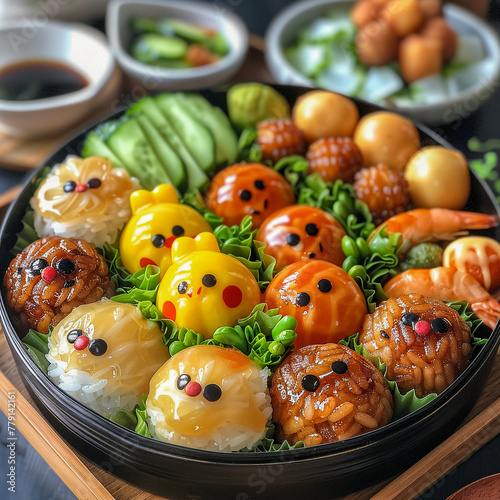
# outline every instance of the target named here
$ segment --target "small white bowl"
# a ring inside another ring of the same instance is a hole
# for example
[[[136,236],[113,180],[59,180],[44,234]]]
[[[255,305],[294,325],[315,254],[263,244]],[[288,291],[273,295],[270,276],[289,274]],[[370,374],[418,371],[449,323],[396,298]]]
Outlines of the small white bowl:
[[[499,86],[500,78],[500,42],[496,32],[484,21],[470,12],[455,5],[448,4],[444,6],[444,16],[455,31],[460,34],[477,36],[480,40],[490,64],[486,73],[476,75],[474,84],[457,94],[452,98],[430,104],[415,104],[396,107],[392,105],[391,108],[430,126],[448,124],[464,118],[473,113],[490,98]],[[274,78],[280,83],[316,87],[315,82],[298,71],[286,58],[284,50],[294,42],[299,31],[306,25],[325,13],[350,8],[356,3],[352,0],[308,0],[293,4],[284,10],[273,19],[266,34],[266,62]]]
[[[92,109],[102,90],[112,75],[115,65],[112,54],[108,47],[106,37],[99,31],[83,24],[49,21],[32,26],[24,20],[0,24],[0,69],[25,61],[52,61],[60,63],[74,70],[86,79],[88,84],[80,90],[57,96],[40,99],[22,101],[0,100],[0,130],[11,136],[26,138],[32,138],[52,135],[67,130],[87,115]]]
[[[240,18],[215,4],[188,1],[138,0],[112,0],[107,7],[106,28],[111,47],[120,66],[133,83],[143,87],[149,92],[198,89],[226,82],[236,73],[243,63],[248,47],[248,30]],[[157,19],[164,17],[170,17],[215,29],[225,37],[230,47],[229,53],[214,63],[194,68],[180,69],[160,68],[145,64],[133,58],[128,51],[133,35],[130,21],[135,17],[141,17]]]

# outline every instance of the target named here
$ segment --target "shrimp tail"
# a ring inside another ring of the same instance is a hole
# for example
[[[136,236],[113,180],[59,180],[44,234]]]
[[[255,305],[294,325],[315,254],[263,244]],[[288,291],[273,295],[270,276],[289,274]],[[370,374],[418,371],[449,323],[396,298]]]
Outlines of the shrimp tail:
[[[470,304],[471,309],[488,327],[494,330],[497,324],[500,317],[500,303],[493,298],[486,301]]]
[[[500,221],[498,215],[485,214],[481,213],[462,211],[458,211],[455,213],[459,214],[462,224],[462,229],[486,229],[494,227],[498,225]]]

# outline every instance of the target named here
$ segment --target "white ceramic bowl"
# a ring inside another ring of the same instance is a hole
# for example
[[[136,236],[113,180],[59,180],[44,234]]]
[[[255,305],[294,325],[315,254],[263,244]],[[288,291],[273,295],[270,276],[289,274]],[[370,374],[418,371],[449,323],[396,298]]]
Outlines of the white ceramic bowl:
[[[412,118],[428,125],[443,125],[464,118],[474,112],[492,96],[500,82],[500,42],[497,34],[488,23],[466,10],[455,5],[447,4],[444,8],[444,16],[455,31],[460,34],[477,36],[481,41],[488,60],[484,73],[475,74],[470,86],[452,98],[430,104],[415,104],[401,106],[395,109]],[[299,30],[326,12],[331,12],[336,9],[343,10],[350,8],[356,3],[352,0],[306,0],[292,5],[284,10],[273,19],[266,34],[266,62],[274,78],[280,83],[316,87],[315,82],[297,71],[285,57],[284,50],[294,42]]]
[[[93,108],[102,90],[112,75],[115,65],[113,56],[108,47],[106,37],[96,29],[82,24],[57,21],[49,21],[31,25],[27,20],[4,23],[0,25],[0,69],[23,61],[42,60],[56,61],[70,67],[85,78],[88,83],[84,88],[63,95],[28,101],[20,101],[0,100],[0,130],[12,136],[30,138],[52,135],[66,130],[86,116]]]
[[[112,0],[108,6],[106,21],[106,29],[112,49],[120,66],[133,83],[145,88],[147,92],[200,89],[226,82],[236,73],[243,63],[248,47],[248,30],[240,18],[217,5],[217,3],[206,3],[186,1],[140,0]],[[145,64],[133,58],[128,51],[133,35],[131,27],[131,19],[138,16],[148,18],[158,19],[162,17],[170,17],[213,28],[222,34],[229,43],[230,47],[229,53],[218,61],[209,65],[185,69],[160,68]]]

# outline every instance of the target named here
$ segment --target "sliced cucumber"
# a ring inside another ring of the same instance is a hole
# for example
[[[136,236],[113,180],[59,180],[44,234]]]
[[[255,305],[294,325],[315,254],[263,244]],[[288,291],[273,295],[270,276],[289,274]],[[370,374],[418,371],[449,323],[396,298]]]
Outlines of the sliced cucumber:
[[[158,130],[152,123],[148,117],[143,114],[138,114],[136,118],[143,132],[164,168],[167,172],[173,183],[182,193],[187,186],[187,175],[183,163],[178,155],[167,141],[163,137]]]
[[[142,99],[129,109],[128,113],[134,115],[137,113],[142,113],[149,118],[151,122],[157,129],[164,138],[172,147],[183,161],[187,176],[188,188],[201,188],[209,182],[209,178],[199,166],[190,151],[183,142],[170,122],[164,114],[160,110],[154,98],[147,97]]]
[[[170,123],[178,136],[192,155],[196,162],[203,171],[208,172],[212,170],[215,164],[215,146],[213,138],[208,129],[193,115],[180,105],[173,94],[165,93],[157,95],[154,99],[160,110]]]
[[[158,22],[158,29],[160,33],[169,36],[175,35],[191,42],[203,44],[207,43],[210,37],[209,31],[193,24],[184,21],[173,19],[163,19]]]
[[[138,60],[147,64],[154,64],[163,59],[181,59],[186,55],[188,48],[188,44],[183,40],[177,37],[171,37],[159,34],[151,33],[146,33],[138,37],[133,43],[131,49],[132,56]]]
[[[92,130],[86,137],[84,142],[80,153],[82,157],[98,156],[103,157],[107,159],[112,162],[113,167],[119,167],[124,168],[123,163],[106,144],[95,130]]]
[[[105,143],[121,161],[130,174],[139,179],[142,186],[146,189],[151,190],[159,184],[174,184],[150,145],[139,124],[135,119],[131,118],[123,122],[110,136]]]
[[[176,93],[175,97],[181,105],[200,120],[211,133],[214,139],[215,145],[215,162],[217,166],[224,164],[230,164],[235,161],[238,153],[237,136],[226,114],[219,108],[211,105],[202,95],[195,93]]]
[[[131,23],[133,32],[137,34],[150,33],[158,33],[157,21],[149,18],[137,17],[133,18]]]

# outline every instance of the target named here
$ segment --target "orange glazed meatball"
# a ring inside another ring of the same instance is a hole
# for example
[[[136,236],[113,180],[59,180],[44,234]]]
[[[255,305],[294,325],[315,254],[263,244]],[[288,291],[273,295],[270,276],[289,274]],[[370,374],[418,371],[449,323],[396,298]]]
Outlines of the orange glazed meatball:
[[[345,258],[341,245],[341,240],[346,233],[341,224],[329,213],[319,208],[305,205],[291,205],[275,212],[266,219],[260,228],[256,236],[256,240],[266,243],[265,253],[272,256],[276,259],[276,268],[280,269],[287,265],[301,260],[318,259],[325,260],[341,266]]]
[[[305,347],[291,353],[280,366],[273,376],[270,392],[277,435],[280,441],[287,440],[293,444],[301,440],[307,446],[336,441],[358,435],[380,427],[388,423],[392,417],[393,403],[391,392],[382,374],[370,361],[345,346],[330,343]]]
[[[470,329],[457,312],[442,301],[417,294],[411,294],[389,299],[378,306],[373,313],[366,316],[358,341],[367,349],[370,354],[377,357],[387,365],[386,379],[396,382],[402,395],[415,388],[416,396],[422,397],[432,393],[440,393],[453,382],[468,364],[471,350],[470,339]]]
[[[207,207],[219,216],[223,218],[226,225],[238,225],[246,215],[251,215],[255,227],[259,227],[270,214],[281,208],[295,203],[295,198],[292,188],[283,176],[271,168],[258,163],[234,164],[225,168],[215,175],[206,194]]]
[[[66,238],[51,236],[35,241],[13,259],[4,277],[4,284],[7,294],[8,305],[14,312],[20,314],[22,323],[42,333],[48,333],[50,326],[54,326],[79,305],[97,301],[104,297],[111,297],[114,293],[114,286],[110,279],[108,268],[104,260],[90,243],[80,239]]]
[[[297,320],[295,348],[320,343],[336,342],[350,335],[360,331],[367,309],[365,297],[356,283],[341,267],[326,261],[310,259],[306,261],[300,261],[285,267],[275,276],[266,289],[264,300],[270,309],[278,308],[280,314],[294,316]]]

